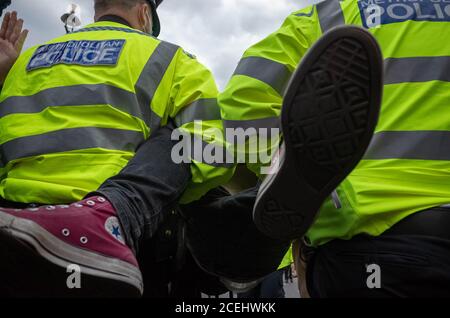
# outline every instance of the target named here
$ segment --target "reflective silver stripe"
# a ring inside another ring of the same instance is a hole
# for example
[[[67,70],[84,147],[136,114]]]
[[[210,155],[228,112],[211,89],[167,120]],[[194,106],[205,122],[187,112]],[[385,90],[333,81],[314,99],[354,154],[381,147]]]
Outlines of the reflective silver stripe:
[[[158,115],[153,113],[149,107],[138,103],[137,96],[133,93],[120,88],[108,85],[99,84],[97,85],[81,85],[51,88],[30,96],[12,96],[0,103],[0,118],[13,114],[27,114],[43,112],[46,108],[54,106],[73,106],[100,105],[110,105],[115,108],[143,120],[151,129],[158,128],[161,120]]]
[[[316,5],[318,13],[320,23],[323,34],[324,33],[335,27],[345,24],[345,18],[339,0],[326,0]]]
[[[224,120],[224,127],[227,128],[237,129],[241,128],[245,130],[249,129],[250,128],[254,128],[257,130],[262,129],[260,128],[265,128],[269,129],[276,128],[280,129],[281,125],[280,118],[278,117],[269,117],[271,118],[266,118],[251,120],[241,120],[243,121],[235,120]]]
[[[0,118],[12,114],[16,114],[23,113],[27,114],[43,112],[47,107],[56,106],[74,106],[97,105],[111,105],[111,106],[143,120],[145,120],[137,102],[136,95],[133,93],[114,86],[99,84],[101,85],[81,85],[51,88],[30,96],[12,96],[0,103]]]
[[[43,134],[18,138],[0,145],[1,162],[5,165],[11,161],[23,158],[55,153],[86,149],[97,148],[134,152],[144,140],[144,136],[142,132],[125,130],[90,127],[85,128],[76,128],[60,130]]]
[[[445,208],[450,208],[450,204],[448,204],[446,205],[441,206]]]
[[[392,84],[410,82],[424,82],[437,80],[450,82],[450,56],[444,56],[440,57],[423,57],[401,58],[389,58],[385,60],[385,77],[384,84]]]
[[[152,131],[157,130],[161,125],[161,118],[151,110],[151,102],[170,64],[179,48],[178,46],[165,42],[161,42],[153,53],[145,66],[135,87],[138,102],[142,109],[146,118],[150,118],[148,124]]]
[[[242,75],[257,79],[265,83],[273,88],[281,96],[283,96],[292,75],[292,73],[286,65],[277,62],[269,59],[258,57],[248,57],[242,59],[239,63],[235,72],[234,75]]]
[[[192,123],[197,120],[201,120],[205,121],[212,120],[221,120],[221,114],[217,99],[214,98],[210,99],[201,99],[194,102],[189,105],[182,110],[175,118],[175,122],[178,127],[180,127],[188,123]]]
[[[78,85],[72,86],[51,88],[40,92],[31,96],[17,96],[9,97],[0,104],[0,117],[12,114],[25,113],[38,113],[51,106],[71,106],[100,105],[107,104],[143,120],[150,128],[153,131],[159,128],[161,123],[161,118],[151,110],[151,101],[179,47],[162,41],[156,49],[145,66],[135,87],[136,94],[113,86],[100,84],[98,85]]]
[[[335,191],[333,191],[331,195],[332,199],[333,202],[336,209],[341,209],[342,207],[342,203],[341,201],[338,193],[336,189]]]
[[[388,132],[382,132],[375,134],[364,159],[369,160],[392,159],[428,160],[450,160],[450,131],[390,131]]]

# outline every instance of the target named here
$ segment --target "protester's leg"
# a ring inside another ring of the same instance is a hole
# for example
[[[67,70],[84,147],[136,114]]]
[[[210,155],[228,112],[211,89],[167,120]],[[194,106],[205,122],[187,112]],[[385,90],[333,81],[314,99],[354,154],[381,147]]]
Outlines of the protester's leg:
[[[94,296],[135,296],[142,293],[142,276],[134,253],[129,247],[137,248],[141,238],[150,237],[161,222],[165,211],[169,211],[184,190],[190,178],[189,165],[175,164],[171,159],[171,153],[174,142],[170,139],[171,131],[163,128],[138,150],[136,156],[120,174],[108,181],[101,187],[99,192],[79,202],[69,205],[35,207],[23,210],[5,209],[0,210],[0,256],[10,262],[0,262],[0,281],[5,278],[18,294],[41,295]],[[83,289],[69,288],[66,283],[68,268],[74,264],[80,267],[82,275]],[[121,229],[121,224],[125,228],[125,235]]]
[[[212,297],[217,297],[228,292],[227,288],[221,283],[219,277],[211,275],[202,270],[194,260],[188,251],[181,267],[173,276],[171,280],[171,290],[170,297],[175,298],[201,298],[203,294]]]
[[[238,294],[238,298],[261,298],[265,299],[270,298],[285,298],[284,284],[283,281],[285,272],[285,268],[274,272],[268,275],[263,279],[261,281],[259,285],[251,290],[247,292]]]
[[[190,165],[185,163],[175,164],[171,157],[171,151],[176,142],[171,140],[171,129],[166,127],[153,134],[151,139],[141,146],[135,156],[119,174],[109,179],[95,192],[88,196],[99,195],[106,197],[112,204],[116,210],[126,236],[128,244],[134,249],[138,249],[140,241],[151,238],[164,218],[164,213],[169,213],[173,210],[188,184],[191,178]]]
[[[246,292],[241,293],[237,293],[237,298],[241,298],[254,299],[261,298],[261,288],[262,282],[252,289]]]
[[[235,195],[231,195],[223,189],[216,189],[212,191],[199,201],[182,208],[184,214],[186,218],[186,238],[187,244],[198,264],[207,272],[237,283],[241,283],[258,280],[277,270],[290,245],[290,241],[272,239],[261,233],[256,227],[252,219],[252,212],[258,188],[253,188]]]

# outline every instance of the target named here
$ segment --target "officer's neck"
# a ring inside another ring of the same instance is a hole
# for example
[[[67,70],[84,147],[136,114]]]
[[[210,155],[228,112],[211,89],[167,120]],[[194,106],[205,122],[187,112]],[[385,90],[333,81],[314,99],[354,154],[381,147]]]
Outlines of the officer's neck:
[[[131,24],[123,18],[119,16],[112,14],[106,14],[98,19],[97,22],[113,22],[122,24],[126,26],[131,27]]]

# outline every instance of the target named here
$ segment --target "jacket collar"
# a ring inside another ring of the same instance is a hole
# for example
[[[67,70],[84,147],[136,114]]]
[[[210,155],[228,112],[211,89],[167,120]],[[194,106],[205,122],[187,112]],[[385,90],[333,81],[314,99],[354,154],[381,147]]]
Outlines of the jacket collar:
[[[131,25],[124,19],[118,16],[114,15],[106,15],[101,17],[100,17],[97,22],[113,22],[122,24],[126,26],[131,27]]]

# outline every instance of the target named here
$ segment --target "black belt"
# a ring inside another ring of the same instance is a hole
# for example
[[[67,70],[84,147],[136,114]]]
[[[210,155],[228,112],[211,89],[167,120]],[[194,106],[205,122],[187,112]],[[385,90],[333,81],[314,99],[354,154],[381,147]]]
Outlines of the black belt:
[[[426,210],[412,214],[396,224],[384,233],[382,235],[420,235],[438,237],[450,240],[450,207],[438,207]]]

